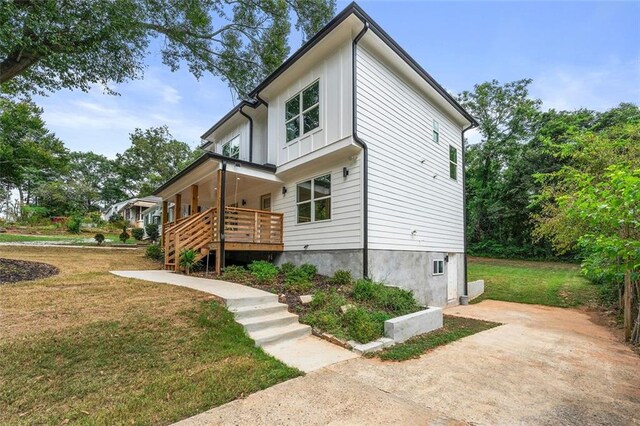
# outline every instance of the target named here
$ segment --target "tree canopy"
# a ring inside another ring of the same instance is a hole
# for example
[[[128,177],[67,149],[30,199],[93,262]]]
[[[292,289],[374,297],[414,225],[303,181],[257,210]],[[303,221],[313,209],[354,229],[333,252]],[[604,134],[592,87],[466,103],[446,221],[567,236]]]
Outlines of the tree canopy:
[[[336,0],[239,0],[232,2],[221,0],[123,0],[101,1],[45,0],[6,0],[0,10],[0,81],[19,93],[43,93],[63,88],[88,90],[93,83],[106,87],[132,79],[141,78],[145,68],[144,60],[151,48],[159,47],[163,63],[174,71],[184,64],[197,79],[206,72],[221,77],[241,98],[289,55],[288,37],[292,21],[306,38],[316,33],[334,14]],[[153,39],[159,39],[159,43],[153,44]]]

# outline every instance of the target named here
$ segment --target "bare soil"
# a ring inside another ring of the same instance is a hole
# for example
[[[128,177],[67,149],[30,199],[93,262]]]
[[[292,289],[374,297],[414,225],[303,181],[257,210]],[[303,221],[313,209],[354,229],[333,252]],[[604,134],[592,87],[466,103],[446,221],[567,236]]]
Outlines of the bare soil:
[[[55,275],[59,273],[59,269],[52,265],[39,262],[24,261],[11,259],[0,258],[0,284],[14,283],[15,282],[36,280],[46,278]]]

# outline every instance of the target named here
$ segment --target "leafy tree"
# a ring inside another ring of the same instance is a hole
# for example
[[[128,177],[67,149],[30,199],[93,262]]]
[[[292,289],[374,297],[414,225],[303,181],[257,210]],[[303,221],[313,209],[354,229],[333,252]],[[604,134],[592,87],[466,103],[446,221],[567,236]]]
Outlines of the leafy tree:
[[[45,122],[41,119],[42,110],[30,101],[16,101],[0,96],[0,184],[8,191],[18,189],[20,207],[31,200],[31,193],[41,182],[50,181],[61,174],[65,173],[68,163],[67,151],[62,142],[46,129]]]
[[[223,78],[240,97],[280,64],[290,52],[287,42],[291,19],[306,36],[312,35],[333,16],[336,0],[239,0],[232,2],[221,0],[124,0],[102,1],[42,0],[5,0],[0,11],[0,84],[11,82],[13,91],[42,93],[63,88],[88,90],[92,84],[108,85],[142,77],[144,67],[144,57],[157,45],[164,63],[174,71],[184,63],[195,77],[200,78],[206,71]],[[160,39],[158,43],[151,44],[153,39]]]
[[[137,129],[129,136],[133,145],[123,153],[117,155],[116,162],[122,181],[123,188],[132,196],[148,196],[159,186],[173,176],[193,158],[194,153],[188,145],[173,138],[167,127],[163,126],[145,130]]]

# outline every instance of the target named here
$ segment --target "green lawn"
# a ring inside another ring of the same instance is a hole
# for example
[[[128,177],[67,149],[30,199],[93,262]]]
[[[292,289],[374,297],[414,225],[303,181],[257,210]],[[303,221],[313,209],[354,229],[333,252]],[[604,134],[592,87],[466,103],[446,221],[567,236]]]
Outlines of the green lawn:
[[[454,341],[471,335],[501,325],[497,323],[468,318],[445,315],[444,320],[443,328],[415,337],[407,341],[371,355],[386,361],[402,361],[418,357],[427,351]]]
[[[565,263],[520,261],[470,257],[468,261],[468,267],[469,281],[485,279],[485,293],[473,301],[473,304],[485,299],[562,307],[573,307],[592,304],[597,299],[597,288],[579,275],[579,265]]]
[[[71,244],[96,244],[94,238],[95,234],[91,233],[84,233],[75,235],[71,234],[41,235],[26,235],[18,234],[0,233],[0,242],[49,242]],[[104,234],[106,239],[111,240],[112,243],[120,243],[118,234]],[[126,243],[129,244],[133,244],[136,242],[134,238],[129,238]]]

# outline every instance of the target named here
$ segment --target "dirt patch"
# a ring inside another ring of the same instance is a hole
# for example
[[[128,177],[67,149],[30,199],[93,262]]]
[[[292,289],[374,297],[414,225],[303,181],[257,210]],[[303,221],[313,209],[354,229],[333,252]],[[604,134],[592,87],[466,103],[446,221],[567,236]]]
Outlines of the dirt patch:
[[[59,274],[59,269],[54,266],[44,263],[0,258],[0,284],[4,284],[25,281],[31,281],[45,278]]]

